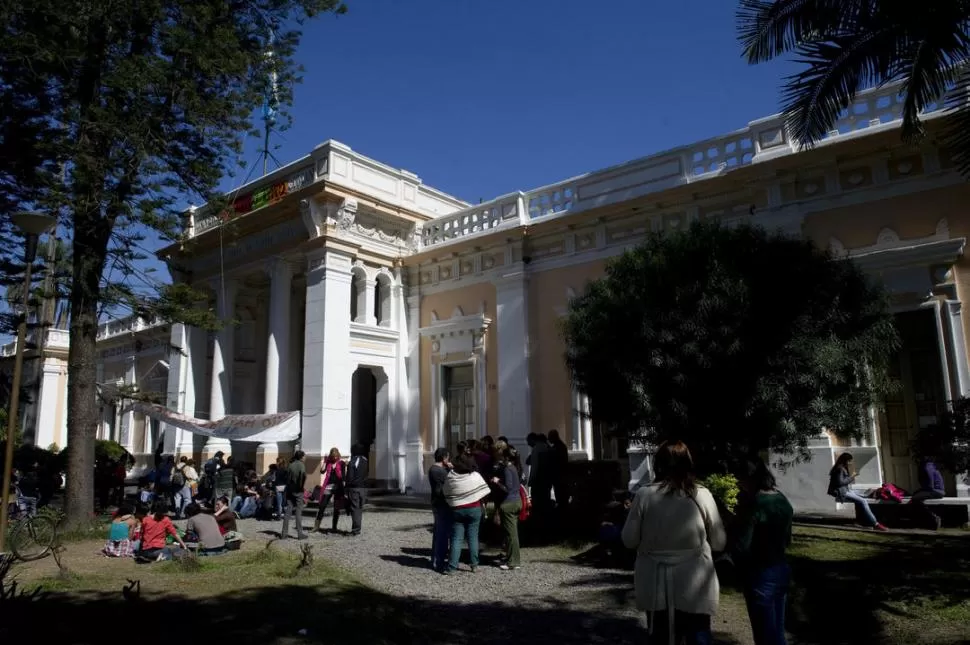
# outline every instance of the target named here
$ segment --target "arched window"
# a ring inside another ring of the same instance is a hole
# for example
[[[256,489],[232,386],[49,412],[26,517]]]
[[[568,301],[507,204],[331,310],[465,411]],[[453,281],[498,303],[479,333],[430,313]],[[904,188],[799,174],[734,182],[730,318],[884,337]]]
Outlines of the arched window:
[[[374,299],[374,310],[377,325],[386,327],[390,327],[391,315],[391,279],[385,274],[379,274],[375,280]]]

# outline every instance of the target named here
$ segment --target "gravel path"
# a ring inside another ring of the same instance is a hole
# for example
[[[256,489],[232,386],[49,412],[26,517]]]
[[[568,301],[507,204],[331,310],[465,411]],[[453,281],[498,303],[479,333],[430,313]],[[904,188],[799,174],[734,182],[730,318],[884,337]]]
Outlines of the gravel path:
[[[473,575],[463,563],[457,575],[442,576],[430,570],[431,511],[367,507],[361,536],[310,534],[315,554],[348,570],[378,591],[413,600],[418,611],[433,611],[439,620],[467,621],[469,614],[500,610],[504,624],[490,634],[495,638],[476,638],[468,642],[508,642],[507,637],[527,637],[534,642],[586,643],[591,642],[644,642],[644,633],[632,602],[632,572],[592,568],[576,564],[568,557],[574,553],[558,546],[523,548],[521,570],[506,572],[488,564],[498,552],[483,545],[482,566]],[[725,602],[716,621],[717,643],[746,644],[748,625],[735,603]],[[280,522],[239,521],[239,529],[248,539],[271,540],[278,534]],[[299,550],[300,541],[292,539],[276,543],[283,548]],[[341,518],[341,529],[349,529],[350,518]],[[330,526],[329,513],[322,525]]]

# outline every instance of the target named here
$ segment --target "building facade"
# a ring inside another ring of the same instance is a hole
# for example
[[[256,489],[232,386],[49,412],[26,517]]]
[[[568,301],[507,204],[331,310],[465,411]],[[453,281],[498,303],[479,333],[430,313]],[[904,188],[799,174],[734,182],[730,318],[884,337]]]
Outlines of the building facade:
[[[856,456],[862,487],[892,481],[905,488],[916,483],[907,443],[916,431],[935,421],[951,399],[970,393],[967,341],[970,328],[961,306],[970,296],[970,263],[963,253],[970,228],[970,189],[957,172],[950,154],[936,143],[943,112],[927,113],[927,142],[917,149],[899,142],[900,102],[894,87],[863,93],[824,141],[809,150],[792,143],[779,116],[761,119],[736,132],[473,206],[425,185],[416,174],[383,165],[331,140],[309,154],[236,192],[231,219],[201,207],[187,213],[187,240],[162,252],[175,278],[205,289],[221,319],[236,321],[214,335],[180,325],[151,325],[133,335],[169,334],[167,360],[146,354],[105,363],[105,379],[168,374],[164,398],[171,409],[200,418],[296,410],[302,413],[301,447],[307,454],[310,473],[332,446],[346,454],[353,442],[371,446],[373,478],[392,488],[422,491],[433,449],[485,434],[502,435],[524,447],[527,432],[558,429],[576,458],[624,459],[634,480],[649,475],[646,449],[621,445],[581,413],[590,403],[570,385],[558,326],[571,298],[604,273],[607,263],[652,232],[677,230],[697,219],[717,217],[730,224],[748,222],[812,240],[861,265],[890,289],[904,344],[892,367],[903,387],[872,416],[869,437],[850,446],[823,432],[811,448],[814,458],[781,474],[781,485],[801,509],[833,507],[824,490],[834,454],[849,448]],[[173,429],[164,430],[167,450],[205,458],[219,449],[262,467],[294,446],[231,444]],[[136,448],[154,437],[150,423],[131,418],[127,436]],[[104,338],[105,353],[134,344]],[[954,494],[967,494],[961,482],[950,480]]]

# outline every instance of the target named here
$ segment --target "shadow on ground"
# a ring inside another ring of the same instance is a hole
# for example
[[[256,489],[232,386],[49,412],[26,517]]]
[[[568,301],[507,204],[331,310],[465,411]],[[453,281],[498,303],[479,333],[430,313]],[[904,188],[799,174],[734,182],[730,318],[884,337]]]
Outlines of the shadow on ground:
[[[396,598],[352,583],[323,589],[295,584],[283,586],[250,588],[231,594],[202,600],[173,595],[153,598],[150,586],[143,586],[139,600],[126,600],[121,593],[96,593],[50,594],[40,602],[0,603],[0,642],[32,642],[42,633],[46,643],[101,643],[112,634],[127,634],[141,645],[180,643],[212,643],[257,644],[310,642],[315,643],[456,644],[541,643],[643,643],[645,634],[636,619],[589,613],[560,607],[550,609],[520,608],[496,604],[458,604]],[[717,640],[723,645],[735,645],[734,640]]]
[[[970,614],[970,539],[930,536],[887,537],[861,536],[856,540],[843,532],[796,533],[791,561],[793,572],[793,587],[789,602],[788,629],[798,643],[822,643],[834,645],[865,643],[967,643],[963,613]],[[835,620],[834,608],[842,608],[852,616]]]

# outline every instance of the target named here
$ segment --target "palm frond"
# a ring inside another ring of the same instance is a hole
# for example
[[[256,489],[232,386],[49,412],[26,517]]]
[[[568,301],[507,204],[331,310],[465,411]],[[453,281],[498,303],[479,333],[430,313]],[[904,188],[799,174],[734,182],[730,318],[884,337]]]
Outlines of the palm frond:
[[[956,77],[956,67],[945,52],[926,40],[914,44],[910,51],[896,62],[905,75],[902,91],[904,98],[902,112],[902,136],[905,141],[915,143],[922,139],[925,132],[920,116],[927,106],[943,99]]]
[[[955,84],[945,97],[946,109],[950,112],[947,125],[942,137],[943,146],[948,150],[962,175],[966,177],[970,176],[970,65],[964,65],[958,71]]]
[[[905,24],[905,38],[900,40],[895,63],[904,81],[904,93],[902,134],[905,141],[917,142],[925,133],[919,116],[928,106],[943,99],[958,75],[958,67],[970,54],[970,39],[967,34],[970,5],[966,0],[951,0],[934,3],[921,12],[887,14],[887,21]]]
[[[825,42],[853,32],[869,13],[870,0],[741,0],[736,15],[738,38],[743,50],[743,55],[750,64],[764,62],[793,51],[806,42]]]
[[[806,67],[802,71],[787,78],[783,90],[784,113],[787,126],[794,139],[804,145],[810,145],[823,139],[850,105],[860,89],[880,84],[890,79],[896,68],[893,64],[897,35],[893,30],[885,29],[854,36],[837,38],[830,42],[803,43],[797,50],[799,57],[798,62]]]

